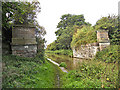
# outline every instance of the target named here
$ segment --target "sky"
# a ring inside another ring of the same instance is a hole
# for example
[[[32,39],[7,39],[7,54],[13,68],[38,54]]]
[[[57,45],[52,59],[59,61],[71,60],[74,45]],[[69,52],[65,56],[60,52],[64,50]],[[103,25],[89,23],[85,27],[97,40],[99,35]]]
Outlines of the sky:
[[[65,14],[72,14],[79,15],[83,14],[86,22],[88,22],[92,24],[93,26],[96,22],[96,21],[100,19],[101,17],[110,15],[115,14],[113,15],[118,15],[118,3],[120,0],[38,0],[40,3],[41,7],[41,11],[38,15],[37,19],[40,25],[44,27],[47,33],[45,36],[44,36],[47,41],[46,45],[50,44],[51,43],[55,40],[56,40],[56,37],[55,32],[57,29],[56,27],[60,20],[60,17]]]

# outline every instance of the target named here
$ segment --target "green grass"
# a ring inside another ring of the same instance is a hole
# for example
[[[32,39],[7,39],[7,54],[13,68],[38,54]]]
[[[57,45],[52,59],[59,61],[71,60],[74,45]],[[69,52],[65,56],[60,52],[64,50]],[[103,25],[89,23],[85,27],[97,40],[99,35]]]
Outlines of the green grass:
[[[48,50],[44,51],[47,53],[57,54],[66,55],[72,57],[73,55],[73,54],[72,50],[68,50],[60,49],[62,50],[58,50],[52,51]]]
[[[68,73],[62,78],[63,82],[63,86],[61,87],[66,88],[117,88],[118,86],[118,68],[117,64],[109,64],[107,65],[106,63],[100,62],[97,63],[93,61],[89,61],[91,62],[87,62],[81,63],[78,70],[73,70]],[[114,70],[113,68],[114,66]]]
[[[6,55],[8,56],[3,56],[3,80],[2,84],[3,88],[55,88],[56,86],[56,72],[61,72],[59,68],[48,61],[42,58],[43,59],[37,58],[26,58],[10,55]]]

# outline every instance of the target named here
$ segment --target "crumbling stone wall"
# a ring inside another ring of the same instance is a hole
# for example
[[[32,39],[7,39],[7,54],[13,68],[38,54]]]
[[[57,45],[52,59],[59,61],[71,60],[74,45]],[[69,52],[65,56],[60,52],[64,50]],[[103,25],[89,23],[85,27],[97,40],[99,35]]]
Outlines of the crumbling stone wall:
[[[35,36],[35,27],[33,26],[29,26],[19,25],[15,25],[12,30],[12,44],[11,42],[12,54],[15,55],[16,55],[24,57],[34,57],[36,55],[37,51],[37,44]]]
[[[103,49],[110,45],[108,34],[108,32],[103,30],[101,31],[97,31],[97,41],[98,42],[85,45],[82,45],[76,48],[73,48],[73,57],[83,58],[87,59],[91,59],[95,56],[98,51],[105,50]]]
[[[90,59],[94,57],[97,52],[98,50],[99,52],[99,48],[98,43],[91,43],[93,44],[82,45],[78,48],[75,49],[74,47],[73,52],[73,56],[76,57],[81,58]]]

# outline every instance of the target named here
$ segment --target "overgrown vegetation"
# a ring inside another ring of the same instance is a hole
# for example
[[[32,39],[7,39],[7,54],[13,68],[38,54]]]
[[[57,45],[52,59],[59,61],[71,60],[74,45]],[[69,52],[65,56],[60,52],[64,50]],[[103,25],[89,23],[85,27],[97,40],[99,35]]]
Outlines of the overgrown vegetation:
[[[120,39],[120,30],[118,30],[119,26],[118,21],[118,16],[112,15],[110,17],[110,15],[106,17],[103,17],[98,20],[94,26],[90,26],[92,25],[86,22],[85,21],[84,16],[82,15],[75,15],[67,14],[66,16],[66,14],[61,17],[61,21],[59,22],[57,27],[58,29],[55,33],[57,37],[57,40],[56,40],[52,43],[47,46],[47,50],[51,50],[53,51],[63,49],[72,49],[73,47],[77,47],[81,45],[82,44],[92,43],[97,42],[97,38],[96,33],[97,30],[107,30],[108,32],[108,33],[110,40],[111,45],[119,45]],[[79,21],[78,19],[79,17]]]
[[[79,47],[81,45],[85,45],[85,44],[97,42],[97,38],[95,30],[92,26],[84,26],[76,28],[75,32],[76,30],[76,33],[74,33],[71,44],[71,47]]]
[[[72,50],[71,52],[72,47],[77,47],[82,44],[92,43],[97,42],[96,37],[96,33],[95,31],[100,29],[103,30],[108,30],[109,32],[110,41],[112,46],[111,46],[107,48],[103,51],[98,52],[93,61],[85,62],[81,63],[79,69],[74,71],[71,71],[63,77],[63,88],[115,88],[120,87],[118,77],[119,72],[118,70],[120,55],[119,57],[120,51],[119,52],[120,36],[120,30],[118,30],[119,25],[118,22],[118,17],[117,16],[113,16],[103,17],[95,23],[97,24],[93,26],[86,22],[83,15],[76,15],[66,14],[61,17],[61,21],[59,22],[57,26],[58,30],[55,33],[57,37],[57,40],[56,40],[48,46],[46,52],[48,53],[61,54],[65,55],[72,56]],[[56,68],[45,59],[44,54],[44,46],[45,40],[41,36],[45,35],[45,29],[39,25],[35,19],[37,14],[41,10],[39,2],[2,2],[2,31],[3,43],[7,43],[7,45],[10,45],[11,41],[12,34],[11,33],[12,28],[12,24],[31,25],[35,25],[36,27],[36,32],[39,37],[37,37],[38,47],[38,55],[34,58],[28,58],[20,57],[12,55],[4,55],[2,59],[3,59],[3,82],[2,84],[3,88],[51,88],[55,87],[55,82],[56,78],[55,74]],[[61,63],[60,66],[66,67],[66,63]]]
[[[65,81],[63,81],[64,83],[63,88],[117,88],[118,86],[118,71],[117,67],[118,68],[117,64],[113,64],[109,65],[108,66],[107,68],[105,63],[101,63],[95,64],[97,63],[92,63],[88,62],[90,63],[82,63],[79,68],[79,70],[74,71],[70,71],[68,74],[67,73],[63,79]],[[113,71],[112,70],[115,65],[115,67]]]
[[[59,67],[57,70],[57,66],[55,66],[49,62],[44,58],[40,58],[40,56],[38,56],[34,58],[27,58],[10,55],[6,55],[8,56],[3,56],[3,78],[2,87],[5,88],[55,88],[56,82],[55,80],[56,76],[56,71],[59,71]]]
[[[104,51],[97,52],[97,53],[94,59],[96,61],[103,61],[107,63],[115,63],[120,61],[120,49],[119,51],[120,47],[119,45],[110,45],[110,46],[103,50]]]
[[[110,39],[111,44],[114,45],[120,45],[120,32],[119,28],[120,26],[119,21],[119,17],[114,15],[110,15],[112,16],[108,15],[110,16],[100,18],[96,23],[96,25],[94,26],[96,30],[100,30],[98,29],[104,30],[108,30],[108,34]]]

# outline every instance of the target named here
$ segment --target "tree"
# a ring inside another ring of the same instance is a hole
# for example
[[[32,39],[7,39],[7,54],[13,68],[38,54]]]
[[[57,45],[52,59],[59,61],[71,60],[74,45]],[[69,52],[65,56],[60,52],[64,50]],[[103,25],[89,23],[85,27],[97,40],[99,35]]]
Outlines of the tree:
[[[57,45],[55,41],[53,42],[47,46],[46,50],[52,50],[52,51],[56,50]]]
[[[58,37],[57,36],[57,41],[56,42],[60,44],[59,49],[71,49],[70,44],[72,40],[73,32],[74,31],[73,27],[66,27],[66,29],[64,29],[62,34]]]
[[[57,50],[62,49],[71,49],[71,45],[70,44],[72,40],[73,35],[75,26],[90,25],[92,25],[86,22],[85,21],[84,16],[82,15],[78,15],[66,14],[61,17],[61,21],[59,22],[57,26],[58,29],[55,33],[57,37],[58,35],[56,42],[56,48]]]
[[[58,30],[55,32],[56,36],[60,36],[62,33],[65,28],[66,30],[66,27],[71,27],[75,25],[81,26],[82,25],[87,25],[90,23],[86,23],[83,15],[76,15],[68,14],[64,14],[66,15],[62,15],[61,19],[60,17],[61,21],[60,21],[57,26]]]

